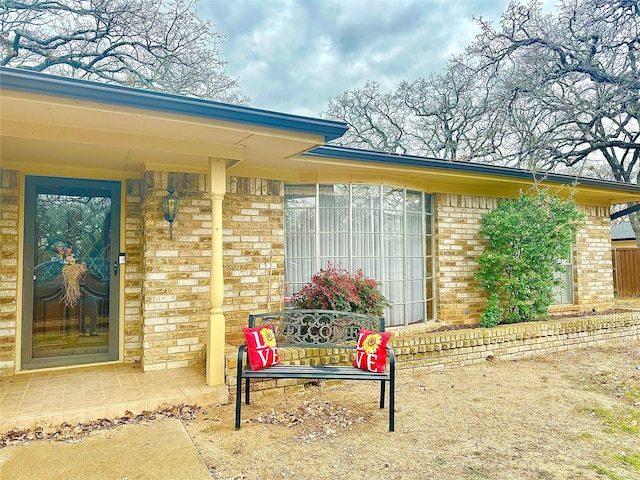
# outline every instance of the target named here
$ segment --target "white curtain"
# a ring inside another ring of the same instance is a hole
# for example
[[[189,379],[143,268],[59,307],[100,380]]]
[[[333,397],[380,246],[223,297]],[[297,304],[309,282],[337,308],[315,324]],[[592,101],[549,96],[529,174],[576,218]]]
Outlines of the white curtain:
[[[561,284],[554,287],[553,290],[553,304],[573,304],[573,265],[570,257],[569,259],[565,259],[560,262],[561,265],[565,271],[563,272],[557,272],[553,275],[555,279],[560,280]]]
[[[298,291],[316,272],[332,263],[353,273],[361,269],[366,276],[380,282],[382,292],[392,305],[385,313],[387,324],[391,326],[423,322],[433,318],[432,224],[431,197],[423,193],[375,185],[289,185],[285,187],[285,295],[289,296]]]

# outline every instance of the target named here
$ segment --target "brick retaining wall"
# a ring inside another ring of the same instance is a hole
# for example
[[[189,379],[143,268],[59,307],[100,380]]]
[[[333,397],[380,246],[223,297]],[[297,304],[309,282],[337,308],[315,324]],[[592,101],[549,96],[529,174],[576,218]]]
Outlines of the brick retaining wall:
[[[397,376],[409,375],[427,370],[439,370],[484,362],[488,359],[511,360],[573,349],[599,345],[609,342],[640,341],[640,310],[631,310],[626,313],[504,325],[493,328],[479,328],[439,332],[427,332],[427,326],[394,331],[390,342],[396,355]],[[292,361],[297,364],[344,364],[346,357],[338,349],[316,349],[311,350],[293,349],[293,352],[282,352],[281,357],[283,362]],[[304,389],[303,383],[295,380],[272,380],[252,383],[254,389],[272,392]],[[226,355],[227,385],[235,388],[237,361],[237,348],[228,345]],[[232,397],[236,391],[230,387]]]
[[[640,339],[640,311],[621,314],[583,317],[570,319],[533,322],[498,326],[494,328],[478,328],[445,332],[408,334],[400,333],[394,337],[392,343],[395,352],[397,369],[402,372],[416,372],[424,370],[440,370],[446,367],[462,366],[485,361],[490,357],[499,360],[513,360],[526,357],[597,345],[614,341],[636,341]]]

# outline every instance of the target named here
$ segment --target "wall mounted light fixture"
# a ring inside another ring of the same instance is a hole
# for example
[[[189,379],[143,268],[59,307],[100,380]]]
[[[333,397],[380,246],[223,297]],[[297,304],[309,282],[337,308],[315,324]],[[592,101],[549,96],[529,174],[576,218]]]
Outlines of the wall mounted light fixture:
[[[168,195],[165,195],[162,199],[162,203],[164,215],[164,219],[169,222],[170,232],[170,238],[172,241],[172,231],[173,223],[175,219],[178,212],[179,206],[179,198],[174,192],[174,188],[170,185],[168,189]]]

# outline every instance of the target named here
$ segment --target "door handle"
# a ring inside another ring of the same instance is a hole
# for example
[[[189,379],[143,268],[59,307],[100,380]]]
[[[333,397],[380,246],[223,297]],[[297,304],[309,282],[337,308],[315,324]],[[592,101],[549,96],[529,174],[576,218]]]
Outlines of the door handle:
[[[118,274],[118,261],[115,261],[113,266],[114,272],[114,276],[117,276]]]

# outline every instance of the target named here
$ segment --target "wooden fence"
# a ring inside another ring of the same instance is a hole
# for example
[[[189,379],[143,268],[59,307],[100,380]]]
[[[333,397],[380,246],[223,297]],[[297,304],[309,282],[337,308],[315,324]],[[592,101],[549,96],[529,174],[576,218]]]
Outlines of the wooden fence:
[[[614,289],[618,297],[635,297],[640,296],[640,248],[619,248],[612,251],[613,259]]]

